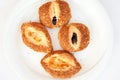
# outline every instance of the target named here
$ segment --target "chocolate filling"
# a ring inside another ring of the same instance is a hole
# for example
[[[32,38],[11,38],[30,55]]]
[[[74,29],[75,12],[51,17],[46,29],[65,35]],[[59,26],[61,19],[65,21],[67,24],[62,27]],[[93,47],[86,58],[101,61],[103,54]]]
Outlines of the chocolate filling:
[[[75,33],[73,33],[72,38],[71,37],[72,44],[76,44],[77,42],[77,34]]]
[[[54,16],[52,22],[55,26],[57,22],[56,16]]]

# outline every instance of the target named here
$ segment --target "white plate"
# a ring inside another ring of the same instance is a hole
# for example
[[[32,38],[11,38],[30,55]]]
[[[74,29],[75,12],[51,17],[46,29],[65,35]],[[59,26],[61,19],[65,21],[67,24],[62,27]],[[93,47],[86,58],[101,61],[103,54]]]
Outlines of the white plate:
[[[113,37],[112,34],[112,29],[111,24],[107,15],[104,9],[100,3],[98,2],[100,1],[92,0],[67,0],[67,1],[70,5],[72,14],[72,18],[70,22],[77,22],[84,23],[89,28],[90,32],[90,43],[88,47],[84,50],[76,53],[73,53],[82,66],[82,67],[81,71],[72,77],[66,80],[83,80],[89,78],[89,76],[95,76],[103,67],[103,66],[107,59],[108,53],[110,53],[112,42]],[[27,47],[26,46],[22,41],[21,36],[20,28],[22,24],[22,23],[32,21],[37,21],[38,23],[39,19],[38,10],[40,6],[41,5],[46,2],[51,0],[32,0],[24,1],[24,0],[20,2],[19,3],[15,8],[10,17],[7,24],[5,33],[4,38],[4,52],[12,68],[14,69],[18,76],[20,80],[56,80],[56,79],[51,77],[42,67],[40,63],[40,61],[45,55],[44,53],[36,52]],[[59,44],[58,39],[58,35],[57,34],[59,30],[59,28],[53,29],[49,29],[47,28],[51,35],[54,50],[62,49]],[[107,55],[106,57],[104,56]]]

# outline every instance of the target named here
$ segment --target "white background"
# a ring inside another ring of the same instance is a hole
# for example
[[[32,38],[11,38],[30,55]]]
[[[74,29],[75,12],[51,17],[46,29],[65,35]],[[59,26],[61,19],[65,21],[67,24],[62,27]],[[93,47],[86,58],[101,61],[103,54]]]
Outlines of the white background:
[[[103,5],[108,13],[110,18],[113,25],[114,36],[114,40],[113,53],[106,68],[105,69],[102,74],[101,73],[97,80],[120,80],[120,61],[119,63],[120,59],[120,0],[100,0],[100,1]],[[13,5],[15,5],[18,0],[0,0],[0,45],[2,45],[2,39],[1,39],[3,35],[2,31],[3,31],[5,26],[2,25],[6,23],[5,22],[8,16],[9,16],[9,12],[13,9]],[[0,80],[17,80],[17,77],[16,76],[12,71],[5,60],[2,52],[2,46],[0,46]]]

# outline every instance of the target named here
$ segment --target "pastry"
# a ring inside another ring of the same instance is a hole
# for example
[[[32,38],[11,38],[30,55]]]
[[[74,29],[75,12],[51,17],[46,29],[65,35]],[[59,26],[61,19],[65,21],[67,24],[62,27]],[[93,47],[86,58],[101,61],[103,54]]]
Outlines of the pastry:
[[[40,22],[44,25],[50,28],[59,27],[60,27],[67,24],[69,21],[71,17],[71,12],[69,6],[70,5],[66,2],[61,0],[55,0],[57,1],[48,2],[42,5],[39,9],[39,14]]]
[[[76,74],[76,73],[80,71],[81,67],[81,65],[80,65],[72,54],[66,51],[62,50],[57,50],[59,51],[55,51],[51,53],[46,55],[41,61],[41,63],[44,69],[52,76],[56,78],[67,78],[71,77]]]
[[[50,36],[47,30],[48,29],[44,29],[46,28],[40,23],[34,22],[28,22],[30,23],[26,23],[22,24],[21,29],[23,42],[29,47],[34,50],[39,52],[43,52],[48,53],[52,51],[52,45]]]
[[[72,23],[67,26],[63,26],[60,30],[58,35],[59,37],[59,42],[62,48],[70,52],[74,52],[82,50],[88,46],[90,39],[90,34],[89,30],[84,24],[78,23]]]

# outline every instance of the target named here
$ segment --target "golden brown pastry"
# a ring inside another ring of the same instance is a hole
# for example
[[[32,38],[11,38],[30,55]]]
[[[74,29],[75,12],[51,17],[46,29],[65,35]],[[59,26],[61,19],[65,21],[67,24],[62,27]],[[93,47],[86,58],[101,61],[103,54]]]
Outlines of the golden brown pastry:
[[[59,34],[59,41],[62,48],[70,52],[74,52],[82,50],[88,46],[90,39],[90,34],[88,29],[84,24],[78,23],[72,23],[67,26],[63,26],[59,32],[58,36]]]
[[[69,6],[69,4],[67,2],[59,0],[55,0],[57,1],[49,2],[48,2],[42,5],[39,9],[39,14],[40,22],[46,26],[50,28],[59,27],[60,27],[68,23],[71,17],[71,12]]]
[[[40,23],[34,22],[30,22],[28,23],[24,23],[21,27],[22,37],[23,41],[27,46],[36,51],[40,52],[44,52],[48,53],[52,51],[52,45],[50,36],[47,30],[48,29],[44,29],[46,28]]]
[[[55,51],[51,53],[46,55],[41,61],[41,63],[45,70],[51,75],[56,78],[67,78],[71,77],[76,74],[76,73],[80,71],[81,67],[81,65],[80,65],[72,54],[66,51],[62,50],[57,50],[59,51]]]

